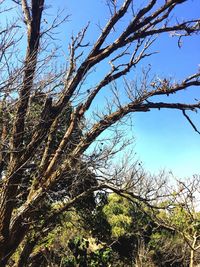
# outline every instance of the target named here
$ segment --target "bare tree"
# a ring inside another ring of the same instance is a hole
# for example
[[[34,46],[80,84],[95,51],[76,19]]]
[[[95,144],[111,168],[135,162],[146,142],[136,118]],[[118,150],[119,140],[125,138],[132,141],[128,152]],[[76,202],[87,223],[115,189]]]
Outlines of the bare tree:
[[[199,258],[198,254],[200,247],[199,240],[200,242],[199,221],[199,178],[196,174],[193,178],[186,181],[177,180],[177,188],[174,192],[174,200],[170,202],[168,208],[161,212],[156,214],[154,219],[158,226],[174,234],[170,237],[176,237],[176,243],[169,239],[169,243],[165,238],[163,243],[161,246],[162,240],[159,245],[161,253],[165,254],[164,258],[169,262],[177,261],[179,259],[187,266],[193,267],[199,264]],[[176,251],[178,252],[176,256]]]
[[[90,194],[94,191],[106,188],[116,190],[117,183],[113,183],[113,178],[101,179],[94,179],[88,186],[80,186],[80,181],[83,177],[92,176],[91,172],[96,170],[97,178],[101,170],[98,162],[104,164],[104,170],[108,164],[108,159],[121,149],[117,140],[121,140],[121,134],[117,127],[129,114],[165,108],[180,110],[194,129],[198,130],[186,112],[191,111],[197,111],[200,107],[200,102],[189,103],[154,102],[153,96],[170,96],[178,92],[184,93],[186,89],[200,85],[200,72],[192,74],[181,81],[175,83],[166,78],[158,81],[144,79],[141,85],[131,85],[124,78],[124,88],[119,91],[116,81],[122,78],[144,59],[152,55],[149,49],[159,34],[172,32],[180,38],[198,33],[200,29],[200,19],[170,22],[169,18],[176,7],[187,0],[175,0],[163,1],[149,0],[138,10],[134,10],[133,0],[117,1],[107,1],[110,12],[110,18],[105,26],[101,30],[99,37],[92,45],[84,42],[89,24],[76,36],[72,36],[67,61],[68,65],[58,70],[54,64],[54,69],[49,71],[50,67],[49,62],[56,57],[56,47],[48,54],[49,43],[46,38],[52,39],[52,32],[61,22],[56,18],[50,27],[45,26],[45,20],[42,16],[44,8],[44,0],[13,1],[22,10],[24,22],[26,26],[27,44],[26,53],[23,61],[17,45],[21,40],[20,29],[18,23],[2,26],[0,33],[1,42],[0,61],[2,81],[0,85],[1,91],[1,111],[4,115],[1,119],[1,144],[0,164],[1,174],[0,197],[0,265],[5,266],[12,255],[26,237],[33,224],[39,224],[38,212],[45,206],[52,194],[59,191],[59,186],[64,186],[66,195],[61,206],[45,216],[44,228],[57,216],[80,199]],[[113,100],[103,108],[103,112],[93,112],[94,117],[90,121],[86,118],[91,117],[93,105],[99,95],[104,89],[108,90],[110,84]],[[88,88],[84,84],[101,64],[109,61],[110,68],[104,77]],[[122,29],[116,30],[113,37],[112,33],[123,18],[128,24]],[[113,138],[102,136],[109,128],[111,132],[115,129],[115,134]],[[125,102],[120,96],[123,89],[126,94]],[[132,197],[140,197],[132,193]],[[8,12],[3,6],[2,11]],[[44,207],[43,215],[47,214]],[[75,193],[71,190],[76,187]],[[111,146],[106,145],[110,141]]]

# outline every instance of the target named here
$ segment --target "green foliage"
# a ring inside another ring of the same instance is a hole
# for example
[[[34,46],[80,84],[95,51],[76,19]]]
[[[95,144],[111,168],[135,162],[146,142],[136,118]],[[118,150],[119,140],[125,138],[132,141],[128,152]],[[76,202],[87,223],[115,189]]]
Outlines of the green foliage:
[[[70,264],[74,263],[73,264],[75,265],[69,265],[70,266],[81,266],[100,267],[105,267],[109,264],[111,256],[111,249],[107,248],[101,248],[94,251],[90,251],[90,246],[89,248],[90,243],[86,238],[85,240],[82,236],[78,236],[73,239],[69,240],[68,246],[73,254],[73,257],[69,258]]]
[[[184,204],[176,204],[168,210],[163,210],[157,213],[157,218],[160,223],[160,226],[154,229],[149,243],[149,247],[153,252],[155,260],[157,263],[161,260],[164,264],[160,266],[165,266],[164,263],[167,262],[173,266],[189,266],[191,255],[191,251],[195,252],[194,253],[194,261],[199,264],[198,248],[199,244],[200,229],[199,225],[200,219],[199,212],[195,212],[193,205],[189,201],[183,205]]]
[[[75,263],[80,265],[81,266],[87,266],[87,250],[89,246],[89,244],[88,240],[87,240],[82,237],[80,237],[78,236],[73,239],[70,239],[68,243],[68,246],[71,251],[73,254],[75,261]]]
[[[110,241],[111,237],[111,227],[107,220],[107,218],[104,212],[103,213],[104,206],[108,204],[107,194],[99,191],[95,197],[96,207],[91,210],[84,210],[78,211],[78,213],[84,225],[84,229],[88,232],[94,237],[101,242],[105,242],[107,243]]]
[[[131,208],[130,204],[127,199],[121,197],[114,193],[109,195],[108,200],[108,204],[104,206],[103,211],[106,216],[107,220],[111,227],[112,237],[118,237],[122,236],[131,231],[132,219],[133,219],[131,215]]]
[[[91,254],[90,266],[93,267],[104,267],[109,266],[110,260],[111,262],[112,250],[110,248],[106,248],[104,249],[100,249],[92,253]]]
[[[189,266],[186,264],[185,266],[185,264],[189,258],[188,249],[187,245],[185,244],[183,239],[178,235],[164,229],[154,229],[154,233],[151,236],[150,242],[149,242],[148,246],[151,256],[152,259],[156,265],[157,266],[171,266],[178,267]]]
[[[56,266],[67,267],[85,267],[130,266],[140,260],[146,266],[153,266],[166,267],[168,263],[175,267],[187,266],[190,256],[190,248],[184,238],[188,237],[193,238],[194,233],[200,230],[199,213],[193,213],[181,205],[175,205],[168,210],[162,209],[157,211],[153,214],[151,210],[144,206],[144,203],[136,202],[130,202],[125,198],[113,193],[107,194],[101,192],[95,196],[95,206],[86,208],[79,211],[79,206],[70,211],[64,213],[60,219],[60,225],[55,228],[46,238],[41,241],[34,251],[35,253],[46,247],[49,254],[44,257]],[[152,220],[153,215],[156,215],[160,225]],[[56,204],[51,208],[56,209]],[[143,258],[139,259],[140,255]],[[197,256],[195,259],[198,262]]]

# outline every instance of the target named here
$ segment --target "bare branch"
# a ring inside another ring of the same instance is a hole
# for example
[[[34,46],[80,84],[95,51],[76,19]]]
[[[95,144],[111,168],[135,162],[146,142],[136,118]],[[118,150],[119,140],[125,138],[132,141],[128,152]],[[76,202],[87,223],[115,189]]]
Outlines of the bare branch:
[[[193,122],[191,121],[190,117],[186,114],[185,110],[182,110],[184,117],[186,117],[186,118],[189,122],[195,131],[199,134],[200,134],[200,133],[197,129]]]
[[[22,0],[21,3],[22,3],[22,7],[25,19],[26,24],[30,27],[31,23],[31,18],[30,9],[29,8],[26,0]]]

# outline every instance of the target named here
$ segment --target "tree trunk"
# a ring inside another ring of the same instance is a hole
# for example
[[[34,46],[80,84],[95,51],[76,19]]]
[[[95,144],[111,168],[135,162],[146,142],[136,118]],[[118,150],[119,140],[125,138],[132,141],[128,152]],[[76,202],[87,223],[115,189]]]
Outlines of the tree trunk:
[[[0,240],[0,267],[4,267],[12,256],[13,254],[19,246],[26,234],[29,229],[29,225],[28,224],[24,224],[20,226],[18,227],[20,228],[14,228],[10,231],[8,239]]]
[[[22,251],[20,255],[20,257],[17,264],[16,263],[16,267],[26,267],[30,256],[34,248],[37,243],[38,239],[34,239],[32,240],[27,240],[27,242],[26,242]]]

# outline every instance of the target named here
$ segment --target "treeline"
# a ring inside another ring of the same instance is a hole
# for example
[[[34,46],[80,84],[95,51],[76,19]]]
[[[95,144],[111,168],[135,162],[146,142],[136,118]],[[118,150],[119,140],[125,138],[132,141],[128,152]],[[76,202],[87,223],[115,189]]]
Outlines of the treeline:
[[[74,207],[60,216],[54,229],[46,235],[41,235],[39,241],[30,255],[28,260],[25,265],[24,257],[24,250],[18,249],[14,256],[14,262],[20,262],[20,256],[22,265],[32,267],[41,266],[85,267],[134,266],[141,267],[145,266],[154,267],[178,267],[197,266],[200,262],[200,212],[198,212],[197,199],[196,197],[197,193],[198,177],[193,177],[195,178],[187,184],[180,181],[176,187],[177,191],[165,196],[165,201],[160,202],[148,203],[130,198],[128,195],[120,196],[120,194],[104,192],[102,191],[93,196],[92,206],[90,197],[81,201]],[[33,242],[39,226],[34,226],[31,233],[24,242],[30,244]],[[59,204],[59,200],[54,206]]]

